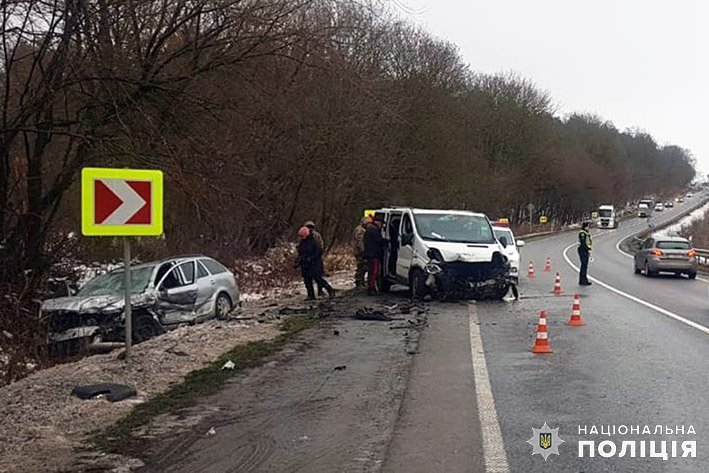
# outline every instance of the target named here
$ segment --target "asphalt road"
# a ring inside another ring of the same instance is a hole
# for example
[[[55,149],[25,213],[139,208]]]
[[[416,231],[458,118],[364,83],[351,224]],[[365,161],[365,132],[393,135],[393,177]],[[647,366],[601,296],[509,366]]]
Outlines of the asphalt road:
[[[406,303],[402,294],[374,299],[358,295],[342,301],[342,316],[309,337],[298,352],[252,372],[197,408],[210,413],[193,429],[146,440],[141,457],[146,463],[145,471],[286,471],[323,472],[344,471],[400,473],[421,472],[709,472],[709,383],[705,374],[709,352],[709,281],[670,277],[647,278],[633,274],[632,260],[618,249],[618,241],[646,228],[646,221],[632,218],[613,231],[594,231],[594,260],[590,272],[594,286],[577,287],[575,232],[528,242],[522,253],[523,262],[534,261],[536,278],[522,277],[519,302],[427,304],[428,327],[420,333],[399,328],[407,321],[365,322],[350,319],[348,314],[361,305]],[[640,458],[639,442],[636,457],[578,457],[580,440],[613,441],[619,449],[622,441],[647,441],[647,453]],[[622,426],[654,429],[656,425],[693,427],[696,435],[592,435],[590,429]],[[650,441],[697,441],[697,458],[651,458]],[[534,455],[527,441],[545,422],[560,433],[559,455]],[[540,309],[548,312],[549,338],[554,354],[531,354]],[[574,293],[580,293],[584,327],[573,328],[567,326]],[[671,219],[692,203],[654,215],[655,224]],[[562,274],[563,296],[552,295],[554,272]],[[545,258],[551,257],[553,271],[543,272]],[[204,436],[210,426],[216,426],[216,436]],[[347,365],[346,371],[333,371],[334,367]],[[587,428],[587,435],[579,434],[579,426]]]
[[[706,448],[709,443],[709,384],[705,374],[709,352],[709,334],[683,321],[687,320],[709,328],[709,285],[705,281],[671,277],[647,278],[633,274],[632,260],[616,247],[620,240],[647,227],[645,220],[633,219],[620,224],[620,229],[594,232],[594,262],[589,273],[595,282],[591,287],[576,286],[577,274],[565,257],[576,266],[575,234],[565,234],[530,243],[524,250],[523,261],[534,261],[537,270],[535,279],[524,278],[521,287],[523,299],[504,308],[497,304],[478,304],[488,368],[506,451],[511,471],[595,472],[600,471],[709,472],[709,458]],[[649,458],[622,458],[578,457],[578,440],[613,441],[620,447],[622,440],[670,441],[697,440],[697,458]],[[654,431],[656,425],[694,427],[696,435],[672,436],[636,435],[579,435],[579,426],[649,426]],[[526,442],[532,435],[532,428],[540,428],[545,422],[552,428],[560,428],[559,435],[566,443],[560,445],[560,456],[552,455],[546,461],[539,455],[531,456],[532,448]],[[549,340],[556,353],[549,355],[529,354],[538,310],[548,310]],[[574,291],[582,295],[582,316],[587,325],[579,328],[567,327]],[[550,296],[555,271],[560,271],[566,296]],[[674,216],[681,207],[653,216],[656,225]],[[553,272],[540,271],[548,255],[552,260]]]

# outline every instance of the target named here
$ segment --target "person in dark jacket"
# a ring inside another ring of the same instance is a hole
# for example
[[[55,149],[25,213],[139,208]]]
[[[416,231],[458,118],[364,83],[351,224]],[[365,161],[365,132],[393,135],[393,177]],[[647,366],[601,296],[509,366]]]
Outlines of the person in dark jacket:
[[[295,267],[300,267],[307,293],[307,300],[316,300],[313,282],[326,289],[331,298],[335,292],[331,285],[323,278],[323,270],[322,251],[316,241],[313,237],[311,231],[306,227],[301,227],[298,232],[300,239],[298,247],[298,259]]]
[[[368,226],[364,235],[364,256],[367,260],[368,268],[367,280],[368,284],[368,293],[371,294],[378,292],[379,288],[379,281],[382,262],[385,253],[386,241],[382,235],[382,230],[383,222],[379,216],[375,216],[373,220]]]
[[[312,237],[318,245],[322,253],[324,254],[325,250],[324,240],[321,234],[316,230],[314,221],[307,221],[302,225],[308,228]],[[325,288],[316,281],[317,285],[317,290],[318,296],[323,297]]]
[[[588,265],[592,248],[592,238],[590,233],[588,230],[589,224],[587,221],[582,223],[582,228],[578,235],[579,242],[578,247],[578,252],[580,260],[579,285],[591,285],[591,283],[588,279],[587,275]]]

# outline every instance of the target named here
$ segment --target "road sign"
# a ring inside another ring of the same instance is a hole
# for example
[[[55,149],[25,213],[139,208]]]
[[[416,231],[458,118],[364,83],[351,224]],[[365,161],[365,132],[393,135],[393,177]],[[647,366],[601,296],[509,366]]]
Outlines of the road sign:
[[[501,218],[497,221],[500,223],[507,224],[509,224],[509,219],[507,218]]]
[[[365,218],[374,217],[374,216],[376,212],[375,210],[365,210],[364,212],[364,216]]]
[[[103,168],[83,168],[82,173],[82,234],[89,236],[160,236],[163,232],[163,176],[161,171],[153,170],[115,169]]]
[[[539,219],[540,224],[544,224],[548,223],[548,217],[546,216],[540,216]]]

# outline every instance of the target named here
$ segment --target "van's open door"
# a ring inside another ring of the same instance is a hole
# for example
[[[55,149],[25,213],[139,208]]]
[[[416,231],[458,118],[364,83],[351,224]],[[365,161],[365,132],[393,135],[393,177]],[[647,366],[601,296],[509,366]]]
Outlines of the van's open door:
[[[384,276],[396,277],[396,268],[399,251],[399,234],[402,215],[402,211],[393,211],[387,213],[385,220],[384,236],[388,243],[386,248],[384,262],[382,270]]]

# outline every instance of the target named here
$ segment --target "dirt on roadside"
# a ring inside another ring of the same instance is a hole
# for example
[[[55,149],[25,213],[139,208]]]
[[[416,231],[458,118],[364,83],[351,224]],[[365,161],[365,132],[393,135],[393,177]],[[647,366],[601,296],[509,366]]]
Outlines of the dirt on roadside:
[[[211,321],[193,326],[179,328],[164,335],[135,346],[129,363],[119,358],[121,351],[89,357],[36,372],[28,377],[0,389],[0,417],[2,424],[0,431],[0,473],[29,473],[64,471],[73,463],[76,448],[93,432],[99,431],[123,417],[137,404],[168,388],[170,384],[180,380],[189,372],[207,365],[237,344],[275,338],[280,332],[275,323],[255,323],[249,324],[233,321]],[[133,387],[138,391],[138,396],[121,402],[111,403],[104,399],[80,400],[70,393],[75,386],[102,382],[120,383]]]

